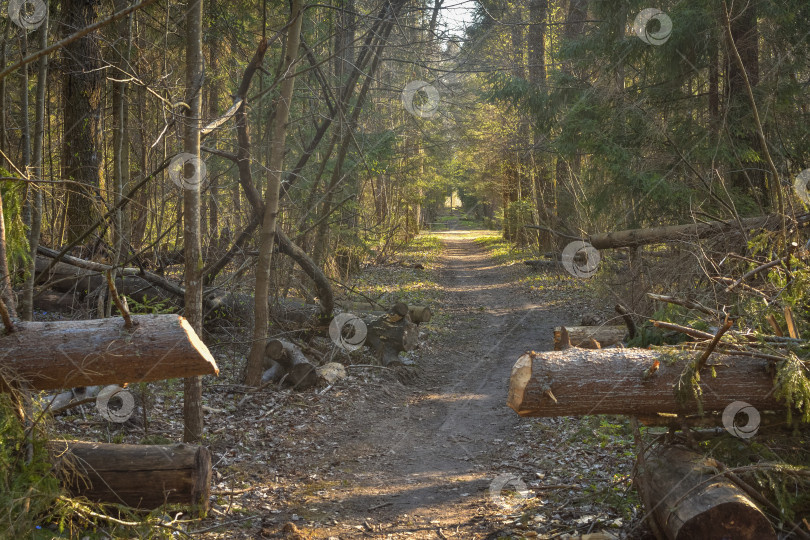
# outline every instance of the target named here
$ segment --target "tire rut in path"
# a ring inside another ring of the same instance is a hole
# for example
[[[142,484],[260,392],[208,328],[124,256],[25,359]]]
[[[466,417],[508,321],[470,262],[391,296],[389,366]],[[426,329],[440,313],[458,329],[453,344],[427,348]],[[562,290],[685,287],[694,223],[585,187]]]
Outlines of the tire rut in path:
[[[455,530],[472,526],[471,519],[489,505],[489,485],[495,475],[493,464],[504,451],[520,420],[506,405],[508,378],[514,361],[526,350],[550,348],[552,328],[563,314],[530,302],[515,280],[513,268],[497,266],[466,232],[438,233],[444,245],[440,277],[446,300],[437,308],[451,316],[451,331],[436,341],[419,362],[425,371],[409,390],[413,393],[405,403],[390,402],[373,404],[381,410],[367,425],[354,425],[359,437],[367,439],[371,455],[356,470],[361,478],[346,495],[344,519],[355,513],[381,520],[409,515],[411,520]],[[461,533],[459,537],[474,538],[473,532]],[[356,416],[353,424],[364,419]]]

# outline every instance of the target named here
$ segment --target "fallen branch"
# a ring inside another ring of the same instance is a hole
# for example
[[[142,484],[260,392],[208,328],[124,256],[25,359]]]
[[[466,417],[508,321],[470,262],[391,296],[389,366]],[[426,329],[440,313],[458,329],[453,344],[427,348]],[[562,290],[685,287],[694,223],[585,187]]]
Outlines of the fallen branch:
[[[653,300],[670,303],[682,306],[688,309],[695,310],[722,320],[726,318],[726,314],[722,312],[705,306],[695,301],[670,296],[651,293],[647,293],[647,296]]]
[[[112,298],[115,304],[122,316],[125,322],[124,326],[127,330],[133,327],[133,323],[126,301],[120,297],[116,289],[111,270],[107,270],[105,273],[109,290]]]
[[[696,362],[695,367],[696,365],[695,372],[700,373],[705,366],[708,359],[718,344],[723,335],[730,329],[733,324],[733,320],[727,319],[726,320],[722,327],[717,332]]]
[[[764,270],[771,268],[788,260],[790,256],[786,256],[781,258],[780,258],[761,265],[757,267],[746,273],[736,281],[730,285],[726,287],[725,292],[729,292],[744,282],[747,279]]]

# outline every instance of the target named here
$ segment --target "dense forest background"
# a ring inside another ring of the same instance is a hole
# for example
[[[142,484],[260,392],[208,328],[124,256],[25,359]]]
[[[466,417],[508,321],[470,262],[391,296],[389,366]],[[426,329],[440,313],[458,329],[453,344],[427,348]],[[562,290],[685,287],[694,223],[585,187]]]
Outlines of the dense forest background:
[[[810,4],[805,0],[588,1],[584,0],[333,0],[329,2],[230,0],[3,0],[0,4],[0,313],[9,334],[12,316],[27,322],[42,317],[48,290],[77,276],[60,273],[60,258],[100,279],[94,287],[73,287],[66,318],[108,318],[116,309],[103,272],[109,270],[135,313],[181,313],[206,341],[217,324],[237,327],[231,342],[251,349],[239,358],[241,383],[260,386],[272,309],[318,311],[306,321],[325,330],[339,297],[355,294],[350,278],[367,265],[387,265],[424,230],[437,226],[448,212],[500,232],[511,248],[557,260],[564,247],[600,232],[717,221],[740,223],[735,232],[704,242],[659,241],[643,254],[638,241],[610,247],[633,248],[607,255],[609,269],[628,267],[600,283],[644,325],[654,303],[646,293],[683,293],[680,315],[693,309],[695,289],[714,325],[699,321],[703,330],[719,331],[706,356],[735,321],[753,331],[782,333],[773,313],[790,328],[791,347],[810,329],[805,242],[799,233],[810,199]],[[184,441],[200,441],[204,434],[201,376],[184,379]],[[805,364],[791,352],[793,385],[809,396]],[[750,235],[744,217],[772,218],[767,232]],[[650,346],[646,325],[634,346]],[[757,286],[742,283],[757,274]]]
[[[26,179],[2,182],[13,273],[30,275],[30,245],[81,246],[88,258],[101,251],[118,265],[138,260],[157,266],[183,248],[184,198],[167,165],[183,149],[189,125],[202,132],[199,234],[206,285],[226,279],[222,257],[254,244],[256,203],[267,193],[282,82],[294,79],[281,172],[280,227],[333,276],[370,257],[379,257],[432,221],[450,193],[458,192],[465,209],[502,226],[507,237],[521,240],[526,222],[576,236],[584,232],[762,213],[796,204],[791,180],[808,166],[808,35],[804,24],[810,8],[805,2],[664,2],[651,16],[642,2],[480,2],[465,33],[448,27],[441,6],[400,1],[301,6],[300,48],[292,55],[285,51],[290,6],[210,1],[203,4],[200,75],[187,84],[190,4],[150,2],[43,57],[37,51],[130,6],[125,2],[56,2],[37,13],[44,3],[10,1],[33,21],[26,28],[4,17],[0,53],[0,147],[5,177]],[[286,290],[297,282],[278,259],[273,274],[277,289]],[[199,99],[200,114],[189,115],[188,104]],[[20,311],[30,318],[30,299],[26,295]],[[403,92],[415,80],[429,86]]]

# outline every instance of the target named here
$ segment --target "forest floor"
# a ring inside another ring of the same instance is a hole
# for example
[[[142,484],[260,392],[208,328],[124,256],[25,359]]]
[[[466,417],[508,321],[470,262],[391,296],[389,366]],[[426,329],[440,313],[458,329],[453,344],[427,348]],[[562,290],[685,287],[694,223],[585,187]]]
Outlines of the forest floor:
[[[637,497],[630,481],[633,463],[632,437],[625,419],[606,417],[522,419],[506,406],[508,380],[513,363],[525,350],[551,350],[553,326],[578,323],[583,314],[598,312],[600,302],[587,283],[563,273],[537,274],[498,249],[505,245],[490,232],[458,229],[432,233],[431,248],[404,254],[412,260],[424,261],[424,270],[373,267],[365,270],[365,290],[388,290],[392,299],[421,300],[435,308],[436,318],[420,329],[421,344],[416,353],[417,366],[406,371],[357,366],[348,369],[350,376],[332,386],[301,392],[271,389],[247,395],[236,389],[237,358],[231,363],[221,347],[212,347],[222,370],[221,378],[205,387],[207,443],[213,452],[215,501],[207,518],[184,526],[195,537],[209,538],[418,539],[583,538],[587,539],[648,538]],[[149,437],[133,440],[156,443],[181,432],[176,392],[158,390],[151,406]],[[62,425],[87,441],[87,421]],[[411,284],[384,283],[404,274]]]
[[[475,538],[578,537],[578,533],[590,533],[590,538],[644,537],[634,493],[629,481],[633,456],[629,433],[614,435],[626,427],[596,419],[521,419],[505,405],[511,366],[525,350],[551,350],[553,326],[578,322],[582,314],[594,311],[588,298],[575,292],[584,282],[562,275],[548,277],[540,289],[521,280],[528,272],[524,265],[499,263],[477,239],[493,235],[487,231],[452,230],[435,234],[441,242],[440,254],[427,268],[429,288],[441,331],[425,330],[416,376],[402,384],[399,379],[376,369],[328,392],[292,395],[306,411],[295,417],[283,416],[289,423],[266,427],[277,447],[270,458],[275,474],[269,480],[261,471],[269,463],[253,468],[247,455],[242,463],[268,489],[263,501],[245,497],[238,502],[250,514],[259,502],[267,511],[259,529],[229,530],[227,537],[269,536],[315,538]]]

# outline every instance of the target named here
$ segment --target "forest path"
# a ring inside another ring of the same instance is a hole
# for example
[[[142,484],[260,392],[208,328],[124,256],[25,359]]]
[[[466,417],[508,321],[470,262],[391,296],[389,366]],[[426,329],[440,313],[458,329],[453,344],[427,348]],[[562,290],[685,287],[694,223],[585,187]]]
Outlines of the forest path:
[[[342,486],[329,502],[319,500],[318,509],[335,516],[334,527],[309,530],[317,538],[484,538],[501,528],[503,519],[489,519],[504,511],[490,498],[490,483],[505,471],[497,465],[505,459],[513,459],[510,440],[522,422],[506,405],[508,379],[513,364],[524,350],[551,348],[552,329],[566,314],[530,301],[515,278],[515,268],[497,265],[475,241],[476,231],[449,231],[437,233],[443,244],[439,282],[446,301],[436,308],[450,317],[450,330],[437,338],[418,361],[424,372],[408,386],[395,385],[381,389],[381,399],[359,399],[344,421],[328,436],[341,444],[330,457]]]

